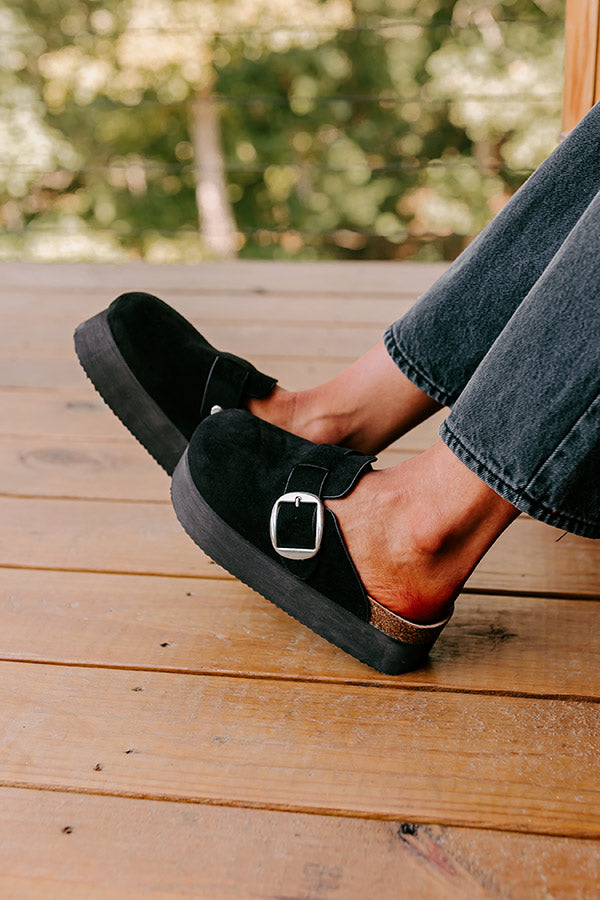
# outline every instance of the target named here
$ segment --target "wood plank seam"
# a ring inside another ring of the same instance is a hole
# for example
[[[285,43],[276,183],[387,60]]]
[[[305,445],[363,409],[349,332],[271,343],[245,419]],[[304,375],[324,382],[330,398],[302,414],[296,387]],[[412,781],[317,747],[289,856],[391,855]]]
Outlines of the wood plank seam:
[[[182,572],[184,573],[135,570],[113,569],[109,568],[63,567],[56,565],[52,566],[0,563],[0,569],[23,571],[58,572],[71,573],[119,575],[137,577],[180,579],[193,579],[199,581],[231,581],[236,579],[224,570],[211,574]],[[481,586],[470,587],[466,586],[461,589],[461,594],[472,595],[486,594],[491,596],[500,595],[508,597],[546,597],[550,599],[600,601],[600,595],[565,592],[551,592],[544,589],[540,591],[523,589],[517,590],[500,587],[487,589]],[[207,560],[208,564],[217,565],[211,560]]]
[[[243,800],[227,800],[215,799],[209,795],[193,797],[186,795],[166,794],[123,790],[119,791],[87,787],[83,788],[72,787],[59,784],[54,785],[34,784],[27,782],[0,779],[0,789],[17,790],[29,790],[44,793],[60,793],[98,797],[118,798],[151,802],[186,804],[193,806],[256,810],[312,816],[347,819],[360,819],[364,821],[399,822],[400,818],[397,813],[358,811],[341,807],[333,808],[278,802],[263,803],[259,801]],[[446,821],[439,823],[444,827],[457,827],[476,830],[484,828],[487,833],[518,834],[545,837],[566,837],[578,840],[599,841],[597,831],[573,830],[563,832],[532,828],[527,825],[510,827],[495,826],[489,823],[464,823],[456,824]],[[431,819],[411,812],[410,825],[427,827],[432,824]]]
[[[48,666],[91,670],[182,675],[203,678],[231,678],[246,681],[262,681],[266,683],[276,682],[312,685],[316,684],[349,686],[361,688],[375,688],[382,691],[415,691],[423,693],[515,698],[529,700],[587,703],[594,705],[600,704],[600,698],[587,694],[552,692],[539,692],[515,689],[502,689],[454,687],[445,685],[421,684],[410,681],[406,682],[373,684],[370,680],[348,677],[338,677],[318,674],[314,676],[239,672],[229,669],[204,671],[196,669],[163,665],[151,666],[84,662],[82,663],[40,658],[32,659],[0,655],[0,662],[37,666]]]
[[[67,494],[52,494],[24,493],[4,491],[0,491],[0,498],[43,501],[47,500],[68,501],[90,503],[131,504],[135,505],[142,504],[153,506],[171,506],[171,501],[167,499],[149,498],[125,498],[117,496],[113,497],[101,497]]]
[[[316,897],[333,892],[347,900],[375,897],[379,900],[398,900],[398,885],[415,900],[458,900],[507,896],[504,886],[509,870],[512,900],[530,900],[539,886],[545,896],[583,900],[586,887],[596,886],[600,877],[599,856],[595,842],[566,838],[560,839],[467,829],[451,829],[399,821],[386,823],[274,813],[156,804],[147,801],[38,793],[33,804],[26,791],[4,789],[5,826],[0,832],[8,863],[0,881],[2,896],[47,898],[59,894],[65,900],[139,900],[150,895],[170,900],[181,897],[218,897],[222,900],[250,900],[257,897]],[[244,834],[243,846],[232,849],[229,845],[230,834]],[[364,858],[370,859],[371,870],[365,867]],[[285,850],[293,845],[293,859]],[[361,855],[352,851],[360,845]]]
[[[591,759],[592,744],[595,742],[594,733],[583,729],[582,722],[591,721],[590,710],[596,709],[600,701],[600,693],[597,696],[573,691],[560,691],[561,685],[555,677],[550,690],[545,689],[547,682],[537,673],[538,682],[535,686],[541,684],[540,690],[521,690],[518,679],[516,657],[518,652],[521,653],[527,629],[521,630],[516,623],[519,619],[514,619],[512,627],[506,630],[520,632],[520,642],[515,640],[513,653],[507,657],[504,651],[497,656],[501,659],[505,669],[501,672],[505,680],[508,678],[508,673],[513,672],[516,687],[502,689],[487,686],[484,689],[476,686],[453,687],[452,685],[410,682],[398,684],[383,684],[369,682],[367,677],[364,680],[352,674],[336,676],[334,673],[336,661],[334,658],[331,664],[323,651],[320,657],[318,650],[314,658],[325,661],[325,667],[321,671],[317,665],[314,670],[317,674],[298,672],[287,674],[253,672],[229,671],[225,666],[217,671],[213,668],[205,670],[184,664],[186,660],[185,654],[170,658],[182,660],[180,664],[168,665],[160,662],[159,656],[152,657],[148,655],[148,659],[157,658],[156,664],[152,661],[147,664],[128,665],[120,663],[103,662],[101,657],[98,661],[95,656],[89,655],[89,662],[60,658],[60,653],[47,659],[41,657],[35,659],[27,657],[27,647],[32,645],[23,642],[19,645],[19,636],[24,636],[28,621],[35,621],[36,608],[31,604],[26,608],[25,625],[16,612],[12,644],[4,644],[0,650],[0,661],[2,665],[14,665],[18,674],[12,694],[18,696],[21,689],[20,685],[27,682],[27,672],[33,672],[44,666],[60,673],[56,684],[63,684],[63,676],[68,684],[72,680],[67,677],[67,673],[75,671],[89,672],[93,676],[97,671],[99,675],[104,671],[116,677],[119,673],[138,673],[140,680],[156,675],[165,677],[169,682],[178,676],[195,676],[191,681],[196,685],[209,683],[212,678],[214,683],[222,682],[223,677],[230,679],[232,685],[237,686],[233,689],[238,692],[246,687],[254,685],[255,690],[279,688],[284,692],[291,691],[293,686],[320,687],[321,685],[345,690],[347,688],[359,697],[365,692],[377,690],[377,694],[373,694],[374,709],[379,703],[379,697],[382,703],[387,704],[392,697],[400,697],[412,691],[418,704],[419,698],[441,698],[440,695],[444,695],[444,704],[448,702],[450,697],[455,697],[455,703],[460,704],[460,716],[457,713],[456,723],[462,715],[471,715],[472,701],[478,698],[483,702],[489,700],[506,700],[529,701],[535,705],[547,728],[555,714],[558,723],[563,715],[567,715],[563,707],[570,704],[577,704],[582,717],[581,722],[576,724],[580,730],[574,729],[573,734],[579,733],[579,743],[573,742],[573,767],[579,764],[580,756],[588,768]],[[215,799],[214,795],[202,794],[200,790],[199,796],[189,796],[195,787],[189,776],[187,782],[183,779],[181,785],[182,801],[177,799],[177,785],[173,782],[165,784],[169,791],[161,794],[160,791],[162,785],[156,782],[154,776],[166,772],[174,761],[168,754],[161,758],[157,757],[158,762],[153,773],[150,769],[146,771],[145,779],[141,781],[140,793],[136,793],[125,789],[132,786],[127,784],[123,787],[118,778],[105,790],[99,784],[71,784],[66,788],[55,779],[55,784],[34,784],[33,782],[38,777],[52,780],[52,775],[63,777],[63,773],[51,768],[59,761],[63,749],[58,743],[55,745],[52,731],[41,731],[41,737],[49,741],[47,748],[51,750],[46,757],[34,747],[34,767],[32,769],[33,775],[30,779],[27,769],[22,769],[25,784],[19,783],[17,769],[0,769],[6,777],[0,783],[3,791],[11,790],[13,784],[17,784],[17,790],[23,790],[31,793],[36,805],[38,797],[53,794],[60,796],[62,793],[69,793],[73,796],[111,798],[116,800],[138,801],[149,805],[154,799],[153,791],[157,789],[157,802],[172,807],[178,804],[205,808],[268,811],[275,810],[277,814],[300,814],[305,812],[316,821],[321,819],[339,819],[340,820],[360,819],[366,821],[398,823],[398,816],[375,809],[364,814],[357,813],[339,805],[336,806],[333,801],[327,810],[320,805],[306,808],[303,801],[310,798],[310,794],[304,795],[304,800],[298,795],[292,799],[292,803],[282,802],[281,797],[271,799],[267,795],[258,799],[224,799],[223,796]],[[588,846],[600,846],[596,836],[600,832],[596,830],[595,814],[592,811],[593,793],[596,789],[589,769],[587,782],[580,784],[581,799],[566,794],[562,797],[558,795],[564,784],[569,785],[571,776],[567,771],[564,782],[560,784],[556,778],[554,785],[550,785],[550,799],[547,804],[540,807],[544,811],[540,820],[534,817],[529,821],[521,812],[519,821],[516,824],[505,817],[503,827],[495,827],[492,816],[482,826],[470,823],[464,827],[466,831],[475,833],[478,828],[486,828],[485,835],[524,835],[530,840],[532,835],[552,835],[552,838],[545,838],[554,842],[560,833],[577,834],[572,840],[583,841]],[[94,507],[89,507],[90,519],[102,508],[97,506],[97,502],[118,504],[122,508],[122,502],[132,502],[132,510],[147,502],[147,509],[164,507],[170,503],[167,499],[159,499],[160,485],[156,483],[156,495],[147,500],[137,497],[126,498],[119,496],[112,499],[110,497],[84,497],[85,479],[79,479],[77,490],[80,492],[77,496],[58,496],[44,493],[46,484],[52,484],[52,490],[60,489],[58,477],[60,474],[57,468],[54,483],[49,480],[45,484],[43,479],[47,477],[44,470],[39,468],[39,479],[33,487],[39,487],[40,493],[36,492],[32,494],[7,492],[0,494],[1,497],[13,499],[25,503],[26,500],[39,501],[37,519],[35,513],[30,513],[37,522],[40,515],[43,517],[45,508],[44,501],[76,500],[96,504]],[[532,779],[531,785],[524,779],[520,761],[522,755],[535,762],[536,746],[533,738],[530,741],[522,736],[524,733],[516,715],[514,720],[506,718],[505,743],[506,743],[506,733],[514,726],[518,734],[514,741],[514,748],[506,744],[507,751],[503,759],[499,760],[501,764],[507,766],[508,778],[506,779],[507,791],[510,792],[514,783],[511,779],[513,774],[519,782],[519,788],[522,792],[523,804],[527,805],[528,789],[535,790],[536,777]],[[47,553],[46,560],[50,566],[0,564],[5,571],[40,573],[40,586],[44,583],[43,573],[64,573],[66,578],[73,576],[78,572],[84,571],[85,578],[90,578],[90,585],[95,585],[101,576],[106,574],[106,570],[102,566],[90,567],[83,570],[67,566],[57,568],[50,563],[62,557],[65,560],[72,558],[66,554],[68,549],[65,543],[63,548],[57,543],[53,556]],[[407,833],[401,839],[404,846],[409,847],[415,857],[429,862],[432,859],[438,859],[437,843],[429,843],[427,830],[433,820],[424,811],[420,814],[418,811],[411,815]],[[120,617],[102,619],[101,616],[87,621],[87,616],[91,607],[87,607],[81,616],[84,623],[82,635],[87,627],[90,635],[99,633],[99,630],[93,631],[99,624],[101,632],[103,622],[107,623],[106,640],[109,641],[121,629],[125,646],[128,638],[132,637],[136,620],[134,613],[143,615],[143,598],[140,593],[141,601],[137,608],[132,607]],[[230,582],[230,576],[219,572],[207,573],[157,572],[147,573],[148,585],[158,583],[159,578],[179,586],[184,578],[199,584],[197,595],[210,596],[210,584],[225,585]],[[46,610],[50,618],[39,617],[40,628],[52,622],[51,616],[56,615],[55,627],[60,628],[61,624],[67,624],[67,638],[77,636],[72,626],[73,618],[60,620],[61,610],[57,609],[55,594],[40,587],[37,598],[38,611]],[[52,697],[56,697],[56,690],[49,690],[45,693],[45,687],[35,700],[35,704],[28,706],[26,701],[32,699],[25,693],[25,703],[17,709],[26,710],[22,715],[29,715],[25,721],[28,727],[37,727],[36,710],[41,711],[41,718],[54,715],[41,704],[47,701],[53,702]],[[480,587],[466,588],[464,595],[475,596],[475,595],[521,598],[529,596],[542,599],[539,591],[531,590],[531,592],[504,587],[499,589],[485,586],[483,583]],[[501,880],[494,884],[492,889],[492,882],[481,877],[481,883],[488,892],[484,896],[504,896],[505,890],[510,890],[512,875],[507,874],[510,868],[508,858]],[[552,591],[543,590],[543,597],[556,600],[584,600],[586,603],[600,599],[600,593],[586,593],[560,591],[553,593]],[[493,710],[502,713],[503,703],[498,707],[486,705],[481,707],[481,721],[487,719],[487,729],[493,729],[497,726],[493,715]],[[201,629],[198,627],[197,620],[190,619],[191,624],[188,627],[187,661],[193,660],[193,635],[200,635]],[[580,667],[580,686],[586,685],[585,676],[586,657],[584,652],[575,657],[566,653],[566,657],[574,660],[574,668]],[[146,620],[143,625],[149,630],[144,634],[144,641],[149,637],[155,641],[157,623],[164,622],[164,616],[161,610],[150,624]],[[76,693],[65,693],[65,716],[77,717]],[[285,722],[271,726],[269,741],[282,741],[286,733],[284,726]],[[460,633],[465,642],[471,633],[475,635],[475,641],[479,640],[479,632],[483,633],[481,618],[475,621],[480,623]],[[74,782],[82,776],[78,767],[83,757],[85,770],[85,756],[79,758],[75,755],[74,758],[76,765],[72,767],[71,776],[68,771],[64,777],[72,777]],[[303,781],[310,786],[311,762],[307,761],[306,768],[298,768],[301,782]],[[574,807],[573,800],[581,801],[588,811],[578,826],[577,815],[579,813],[576,805]],[[114,570],[114,576],[123,576],[124,579],[136,578],[143,573],[136,571],[123,573],[121,568]],[[67,397],[70,391],[59,388],[51,391],[46,391],[44,395],[60,398]],[[206,744],[196,753],[195,749],[190,751],[190,766],[196,766],[196,757],[207,753]],[[452,661],[452,653],[456,654],[462,642],[452,636],[452,645],[446,659]],[[435,752],[436,736],[432,732],[429,743],[424,743],[423,750],[428,753]],[[95,637],[94,640],[88,639],[87,652],[91,650],[102,657],[102,647],[98,648]],[[46,643],[44,646],[40,641],[32,648],[43,653],[53,649],[57,644]],[[297,659],[302,659],[302,638],[296,638],[295,634],[289,645],[299,648]],[[449,801],[442,816],[457,817],[457,807],[453,807]],[[583,883],[583,876],[573,870],[570,889],[574,890],[573,885]],[[562,612],[557,607],[553,618],[549,619],[547,624],[541,623],[542,628],[554,628],[556,617]],[[559,757],[561,754],[565,755],[561,745],[564,735],[558,733],[555,750]],[[98,731],[89,733],[89,745],[93,753],[95,743],[100,735]],[[133,465],[124,454],[119,454],[126,460],[122,463],[122,472],[126,481],[128,471],[127,466]],[[552,646],[541,640],[535,642],[538,659],[544,647]],[[75,732],[83,751],[88,747],[88,738]],[[352,327],[348,329],[348,334],[357,333],[365,325],[355,321]],[[174,725],[179,727],[183,721],[196,722],[196,719],[189,719],[181,716],[174,718]],[[15,730],[13,746],[20,750],[21,734]],[[254,289],[253,292],[247,292],[250,303],[253,295],[268,294],[268,291]],[[87,532],[82,528],[79,535],[74,529],[70,539],[77,541]],[[90,553],[90,545],[83,542],[80,557],[85,559],[85,554]],[[10,725],[8,729],[8,742],[5,736],[5,728],[2,732],[5,745],[11,750]],[[67,718],[67,727],[65,732],[65,745],[68,744],[71,736],[68,729],[72,726]],[[131,442],[125,435],[122,439],[110,438],[115,443],[129,444]],[[473,795],[474,809],[470,813],[466,806],[467,813],[475,815],[478,805],[476,794]],[[450,860],[441,857],[440,866],[446,864],[451,867],[454,864],[451,857]],[[577,677],[573,678],[571,672],[566,684],[577,686]],[[72,515],[75,507],[65,508],[63,519]],[[319,717],[319,727],[326,730],[326,716]],[[13,476],[8,472],[4,484],[10,487],[17,482],[8,480]],[[261,743],[255,738],[255,745],[250,740],[247,750],[251,751]],[[504,619],[492,619],[492,625],[507,625]],[[363,773],[363,781],[372,777],[372,771],[368,768]],[[576,628],[567,634],[565,630],[565,641],[578,633]],[[564,814],[571,815],[568,822],[561,815],[561,805],[564,801]],[[64,434],[65,441],[76,441],[78,437]],[[192,288],[181,296],[195,296],[197,293]],[[434,678],[440,673],[434,667],[428,678]],[[328,324],[320,320],[314,323],[321,329]],[[49,372],[54,371],[54,359],[49,359]],[[456,656],[456,666],[464,665],[464,657],[460,659]],[[572,560],[577,560],[577,544],[574,545]],[[478,740],[474,740],[473,751],[479,753]],[[477,881],[469,882],[469,889],[476,890]],[[59,732],[61,725],[60,717],[53,727]],[[151,596],[158,593],[151,587],[145,589]],[[102,436],[95,436],[91,440],[102,444]],[[10,656],[6,648],[15,648],[16,655]],[[420,777],[419,765],[415,766],[414,777]],[[318,769],[320,763],[316,756],[311,759]],[[282,296],[280,291],[272,290],[272,297]],[[313,358],[321,364],[325,358],[319,355]],[[298,712],[302,706],[291,706],[291,712]],[[102,563],[102,559],[96,555],[93,557],[95,563]],[[96,589],[98,601],[101,601],[101,588]],[[210,761],[214,758],[210,754],[210,745],[208,745],[208,755],[206,757]],[[218,635],[223,640],[230,640],[230,635]],[[592,880],[588,882],[595,885],[598,883],[592,876],[586,876]],[[78,590],[86,590],[86,584],[77,585]],[[389,294],[381,292],[381,297],[388,301]],[[164,690],[171,694],[171,686],[167,683]],[[553,704],[556,704],[556,713],[551,715],[548,710],[553,710]],[[106,771],[98,773],[98,779],[103,779]],[[114,735],[118,738],[119,727],[114,727]],[[552,786],[558,789],[553,801]],[[335,705],[321,707],[335,711]],[[228,290],[223,289],[220,296],[227,296]],[[21,599],[15,588],[16,603]],[[123,591],[129,593],[129,586],[123,585]],[[223,320],[229,327],[234,320]],[[444,798],[444,786],[440,788],[440,795]],[[501,804],[496,811],[504,815]],[[110,603],[113,594],[105,594]],[[20,765],[18,754],[12,757]],[[413,776],[409,776],[407,784],[409,788]],[[143,694],[131,694],[131,697],[142,697]],[[84,705],[80,708],[85,715],[87,712]],[[485,753],[479,755],[485,764]],[[539,610],[532,609],[531,614],[538,614]],[[587,682],[592,690],[593,679]],[[201,649],[204,645],[198,640],[198,647]],[[593,665],[593,656],[589,659],[589,665]],[[212,292],[206,288],[205,297]],[[321,800],[316,794],[316,802],[320,804]],[[48,681],[48,686],[55,683],[52,679]],[[160,602],[161,598],[155,597],[155,603]],[[307,743],[306,748],[310,751],[311,743]],[[150,732],[146,732],[150,741],[152,738]],[[286,320],[289,327],[293,320]],[[73,289],[73,296],[77,294],[77,289]],[[513,668],[507,667],[507,659]],[[344,671],[342,662],[339,671]],[[19,670],[22,669],[22,677],[19,677]],[[464,791],[468,799],[469,790]],[[548,752],[551,759],[552,747]],[[365,719],[368,730],[371,727]],[[2,876],[0,875],[0,888],[2,884]],[[24,427],[28,427],[24,417]],[[140,476],[140,484],[145,476]],[[184,588],[179,588],[183,596]],[[495,607],[501,611],[502,605]],[[15,775],[13,782],[9,776]],[[558,891],[555,896],[563,896]],[[419,720],[418,728],[421,728],[421,721]],[[310,728],[316,727],[314,723],[310,725]],[[339,365],[341,357],[336,359]],[[132,674],[132,680],[138,676]],[[79,696],[84,696],[83,692],[79,692]],[[452,790],[450,791],[450,800],[452,799]],[[477,815],[481,815],[481,806]],[[463,888],[466,882],[458,886]],[[190,586],[189,591],[196,590]],[[483,646],[483,640],[480,640],[480,645]],[[574,791],[577,785],[573,782]],[[138,528],[138,534],[143,532]],[[70,596],[75,597],[75,591]],[[22,655],[17,655],[21,649]],[[398,743],[398,749],[403,745]],[[38,375],[41,382],[43,377]],[[108,489],[112,490],[112,483]],[[141,660],[141,656],[134,657]],[[346,800],[342,797],[342,804]],[[238,323],[244,320],[237,319]],[[28,474],[25,468],[24,475]],[[53,528],[56,522],[49,527]],[[23,534],[28,533],[26,528]],[[472,792],[473,786],[468,789]],[[455,800],[458,798],[458,794],[455,795]],[[16,392],[15,392],[15,405],[16,405]],[[192,693],[196,687],[191,688]],[[559,545],[562,550],[564,545]],[[56,586],[57,591],[61,586]],[[43,686],[41,679],[38,681]],[[110,769],[110,764],[105,768]],[[599,82],[596,80],[596,88]],[[173,682],[173,688],[177,682]],[[44,743],[40,745],[44,749]],[[63,421],[67,422],[66,416]],[[483,605],[481,615],[483,616]],[[313,722],[310,718],[307,721]],[[411,294],[407,296],[415,297]],[[116,557],[118,561],[121,557]],[[512,635],[516,639],[517,635]],[[518,670],[522,674],[522,669]],[[22,749],[26,753],[26,748]]]

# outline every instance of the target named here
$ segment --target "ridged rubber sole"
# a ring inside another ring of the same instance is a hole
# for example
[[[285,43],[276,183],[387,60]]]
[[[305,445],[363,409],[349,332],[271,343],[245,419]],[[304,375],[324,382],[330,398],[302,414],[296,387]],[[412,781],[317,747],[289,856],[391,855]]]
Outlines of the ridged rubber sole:
[[[393,675],[400,674],[425,665],[428,653],[423,649],[393,638],[371,625],[361,620],[293,575],[286,569],[254,546],[220,518],[200,494],[191,476],[186,449],[173,474],[171,493],[175,512],[182,526],[195,543],[215,561],[244,583],[294,618],[330,642],[364,663],[381,672]]]
[[[128,366],[121,354],[111,331],[106,309],[77,327],[74,337],[75,351],[84,370],[100,396],[131,433],[170,476],[187,446],[187,439],[170,420],[154,400],[145,390]]]

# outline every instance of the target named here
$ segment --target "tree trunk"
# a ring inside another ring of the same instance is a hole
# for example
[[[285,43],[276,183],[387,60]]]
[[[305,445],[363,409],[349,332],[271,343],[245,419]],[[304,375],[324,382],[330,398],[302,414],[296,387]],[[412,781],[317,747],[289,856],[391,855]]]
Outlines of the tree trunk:
[[[218,257],[225,258],[235,255],[236,247],[236,225],[227,192],[227,186],[221,146],[220,133],[219,112],[213,98],[212,85],[198,95],[193,103],[190,130],[194,153],[196,173],[196,197],[201,234],[208,250]]]

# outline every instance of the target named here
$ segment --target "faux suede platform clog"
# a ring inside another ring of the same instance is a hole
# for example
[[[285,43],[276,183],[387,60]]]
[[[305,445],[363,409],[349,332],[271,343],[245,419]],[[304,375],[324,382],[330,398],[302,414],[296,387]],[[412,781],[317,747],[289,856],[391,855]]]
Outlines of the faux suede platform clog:
[[[388,674],[398,674],[421,666],[447,621],[421,626],[399,617],[368,596],[346,547],[335,514],[324,506],[324,500],[345,497],[371,468],[375,458],[333,445],[318,445],[262,421],[246,411],[228,409],[204,420],[195,432],[175,471],[172,484],[172,500],[179,520],[192,539],[221,566],[320,635],[368,665]]]
[[[269,395],[277,380],[258,371],[252,364],[234,355],[216,350],[187,320],[160,299],[150,294],[133,292],[120,295],[108,308],[80,325],[75,332],[75,349],[84,370],[104,400],[130,431],[168,473],[172,473],[197,425],[212,411],[241,406],[244,397],[260,398]]]

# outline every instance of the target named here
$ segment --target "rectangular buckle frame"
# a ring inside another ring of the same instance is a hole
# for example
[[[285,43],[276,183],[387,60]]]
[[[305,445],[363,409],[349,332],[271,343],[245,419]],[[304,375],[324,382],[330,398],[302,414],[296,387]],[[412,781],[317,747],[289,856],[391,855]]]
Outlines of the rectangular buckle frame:
[[[311,493],[299,491],[294,491],[285,494],[278,498],[273,506],[270,518],[270,536],[273,547],[278,554],[285,558],[295,560],[303,560],[312,558],[317,554],[321,546],[324,524],[324,506],[319,497]],[[303,503],[309,503],[315,506],[316,510],[315,539],[313,548],[279,547],[277,541],[277,519],[280,506],[285,503],[292,503],[297,506]]]

